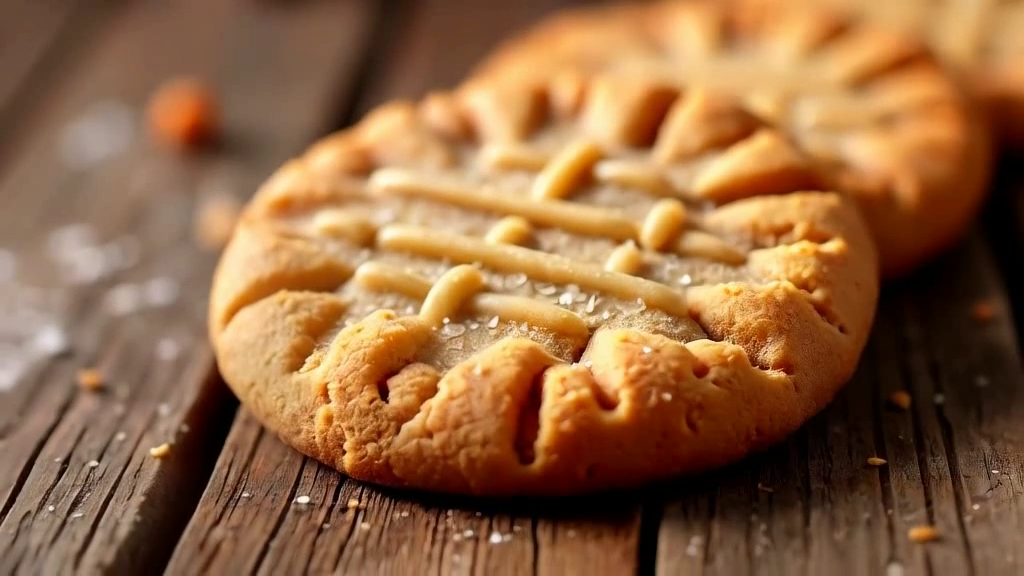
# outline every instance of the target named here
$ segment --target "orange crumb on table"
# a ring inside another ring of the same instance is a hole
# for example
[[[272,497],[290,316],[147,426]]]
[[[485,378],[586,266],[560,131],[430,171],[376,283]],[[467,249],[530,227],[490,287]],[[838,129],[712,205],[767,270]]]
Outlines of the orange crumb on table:
[[[892,393],[889,397],[889,402],[894,406],[902,410],[906,410],[910,408],[912,401],[912,399],[909,393],[901,390]]]
[[[87,368],[78,371],[77,380],[79,386],[83,389],[91,391],[98,391],[103,390],[106,386],[106,381],[102,373],[98,369],[92,368]]]
[[[871,466],[883,466],[887,464],[887,460],[877,457],[868,457],[867,460],[867,464]]]
[[[941,536],[938,530],[934,526],[928,525],[919,525],[913,527],[908,530],[908,537],[912,542],[923,543],[939,540]]]
[[[159,86],[151,97],[148,106],[147,113],[150,129],[159,140],[166,144],[183,149],[194,148],[213,140],[219,132],[220,112],[216,97],[207,87],[197,80],[189,78],[174,78]]]
[[[995,306],[990,302],[986,300],[982,300],[975,303],[972,307],[971,312],[974,319],[981,322],[986,322],[992,320],[995,315]]]

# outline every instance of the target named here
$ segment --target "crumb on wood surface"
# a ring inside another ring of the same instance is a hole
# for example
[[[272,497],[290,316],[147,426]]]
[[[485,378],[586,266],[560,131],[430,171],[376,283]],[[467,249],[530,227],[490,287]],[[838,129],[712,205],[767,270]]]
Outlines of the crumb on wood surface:
[[[908,531],[908,537],[912,542],[923,543],[939,540],[941,536],[938,530],[934,526],[928,525],[919,525],[910,528]]]
[[[991,320],[995,317],[996,311],[995,306],[988,300],[979,300],[972,305],[971,312],[973,318],[980,322],[987,322]]]
[[[176,77],[168,80],[157,88],[150,98],[147,113],[150,130],[162,143],[180,149],[192,149],[208,143],[217,137],[220,129],[220,111],[217,99],[211,90],[197,79],[185,77]]]
[[[873,456],[866,459],[868,465],[877,467],[886,465],[888,463],[885,459],[878,457]]]
[[[912,401],[910,394],[906,391],[900,390],[892,393],[889,397],[889,401],[891,405],[901,410],[906,410],[910,408]]]
[[[77,383],[82,389],[95,392],[104,390],[106,386],[106,381],[102,372],[95,368],[80,369],[77,375]]]
[[[152,457],[157,459],[161,459],[169,455],[171,450],[171,447],[169,443],[164,443],[158,446],[150,448],[149,452]]]

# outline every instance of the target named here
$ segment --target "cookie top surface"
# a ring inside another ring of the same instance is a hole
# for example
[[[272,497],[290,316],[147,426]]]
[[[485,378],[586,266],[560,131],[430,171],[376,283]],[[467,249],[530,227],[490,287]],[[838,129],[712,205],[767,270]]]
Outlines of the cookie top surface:
[[[875,0],[767,0],[828,6],[833,9],[870,18],[873,22],[896,29],[912,31],[927,40],[937,53],[948,61],[967,68],[1007,69],[1018,66],[1024,59],[1024,40],[1019,33],[1024,27],[1024,2],[1017,0],[981,0],[973,2],[958,2],[954,0],[903,0],[896,2]]]
[[[885,277],[905,273],[954,242],[971,222],[985,195],[991,160],[987,131],[967,97],[925,47],[910,36],[815,8],[792,9],[777,5],[766,11],[763,2],[738,0],[726,2],[666,2],[570,10],[554,15],[500,45],[476,70],[470,82],[529,82],[541,78],[596,74],[618,78],[624,85],[639,79],[684,89],[706,89],[733,94],[764,121],[777,127],[820,166],[821,188],[850,192],[859,202],[879,243]]]
[[[593,78],[572,86],[480,86],[382,106],[353,128],[329,137],[280,169],[250,202],[216,272],[210,307],[210,331],[223,377],[250,410],[296,448],[357,478],[397,486],[475,494],[572,493],[627,486],[726,463],[788,434],[824,405],[852,373],[869,331],[878,290],[877,255],[856,205],[840,194],[799,191],[814,176],[808,160],[782,135],[726,96]]]
[[[959,71],[990,109],[1004,143],[1017,148],[1024,147],[1024,35],[1024,0],[983,0],[971,2],[960,2],[953,0],[783,0],[762,0],[767,4],[786,4],[807,7],[825,6],[894,30],[910,32],[924,39],[940,57]]]

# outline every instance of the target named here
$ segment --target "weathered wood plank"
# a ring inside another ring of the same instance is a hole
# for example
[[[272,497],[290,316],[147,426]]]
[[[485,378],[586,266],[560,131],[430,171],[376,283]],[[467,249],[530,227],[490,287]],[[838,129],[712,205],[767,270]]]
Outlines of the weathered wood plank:
[[[125,8],[82,55],[78,66],[52,86],[0,187],[5,204],[0,246],[16,248],[19,282],[54,286],[70,303],[68,313],[53,322],[70,325],[71,354],[31,371],[13,391],[0,393],[0,487],[3,491],[0,518],[0,573],[63,573],[71,570],[131,573],[164,565],[205,484],[233,405],[221,384],[210,377],[212,359],[204,338],[206,298],[214,258],[192,244],[190,225],[197,198],[214,189],[243,196],[288,156],[295,153],[334,115],[361,54],[371,7],[363,2],[270,4],[231,0],[136,3]],[[170,74],[191,73],[208,79],[221,93],[227,139],[219,153],[185,160],[142,142],[139,114],[149,92]],[[120,236],[136,244],[145,264],[84,286],[68,286],[43,267],[49,229],[72,222],[84,223],[104,241]],[[65,145],[69,126],[81,126],[82,115],[93,121],[94,138],[128,138],[107,157],[69,164]],[[110,313],[110,297],[140,285],[158,288],[165,306],[125,316]],[[76,368],[97,365],[111,382],[105,394],[80,392],[73,382]],[[148,448],[173,440],[170,456],[159,461],[149,456]],[[96,102],[108,103],[97,117]]]
[[[101,2],[86,0],[9,1],[0,7],[0,128],[7,128],[17,102],[28,102],[34,89],[41,86],[25,86],[30,76],[42,76],[60,62],[65,61],[71,49],[83,36],[82,32],[90,31],[109,14],[110,7]],[[46,65],[47,60],[51,61],[51,66]]]
[[[657,572],[661,574],[693,573],[730,574],[740,571],[769,574],[824,573],[863,574],[1007,574],[1020,572],[1021,526],[1024,516],[1018,503],[1024,492],[1020,478],[1024,437],[1024,374],[1021,370],[1018,343],[1008,313],[983,323],[972,316],[972,304],[983,299],[1003,311],[1010,307],[986,244],[977,233],[909,281],[885,287],[871,341],[856,376],[829,408],[783,446],[702,480],[696,487],[684,486],[665,507],[659,537]],[[924,545],[908,541],[907,529],[918,524],[934,524],[943,536],[940,542]],[[890,393],[908,390],[914,401],[907,412],[887,406]],[[875,469],[865,464],[869,456],[885,457],[889,464]]]
[[[198,570],[221,571],[229,567],[242,573],[332,572],[350,574],[372,573],[519,574],[620,574],[635,571],[640,539],[639,507],[635,504],[616,511],[606,503],[562,510],[557,518],[538,506],[483,510],[480,503],[464,503],[382,492],[348,480],[298,455],[261,431],[258,423],[242,410],[229,436],[210,485],[170,564],[169,574],[188,574]],[[405,4],[406,11],[388,10],[391,41],[378,55],[363,97],[354,109],[356,116],[392,97],[414,97],[456,82],[483,53],[513,29],[527,24],[559,4],[552,0],[494,4],[437,0]],[[309,496],[309,504],[294,503],[297,496]]]

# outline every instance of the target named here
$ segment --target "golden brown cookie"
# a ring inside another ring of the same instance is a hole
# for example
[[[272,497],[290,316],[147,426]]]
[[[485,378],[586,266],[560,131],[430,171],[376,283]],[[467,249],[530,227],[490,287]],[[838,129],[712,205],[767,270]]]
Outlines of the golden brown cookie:
[[[885,278],[904,274],[955,242],[971,222],[985,196],[991,164],[991,142],[976,107],[923,46],[909,37],[816,9],[760,11],[758,1],[665,2],[571,10],[554,16],[501,45],[475,72],[473,82],[528,82],[534,78],[560,78],[569,86],[574,76],[598,73],[617,76],[624,85],[642,79],[669,86],[705,88],[733,93],[754,111],[757,117],[778,127],[821,167],[822,187],[852,193],[864,211],[878,244]]]
[[[972,1],[938,0],[764,0],[769,3],[788,2],[804,7],[824,5],[893,29],[910,32],[924,38],[937,54],[961,73],[991,111],[993,123],[1005,143],[1017,149],[1024,148],[1024,0],[976,0]]]
[[[873,244],[855,204],[838,193],[797,191],[815,178],[808,160],[781,134],[726,97],[596,77],[575,86],[478,86],[380,107],[352,129],[331,136],[279,170],[251,201],[218,267],[212,293],[209,328],[221,373],[245,406],[293,447],[358,479],[397,487],[487,495],[580,493],[630,486],[722,465],[782,439],[824,406],[852,373],[865,343],[877,298],[878,266]]]

